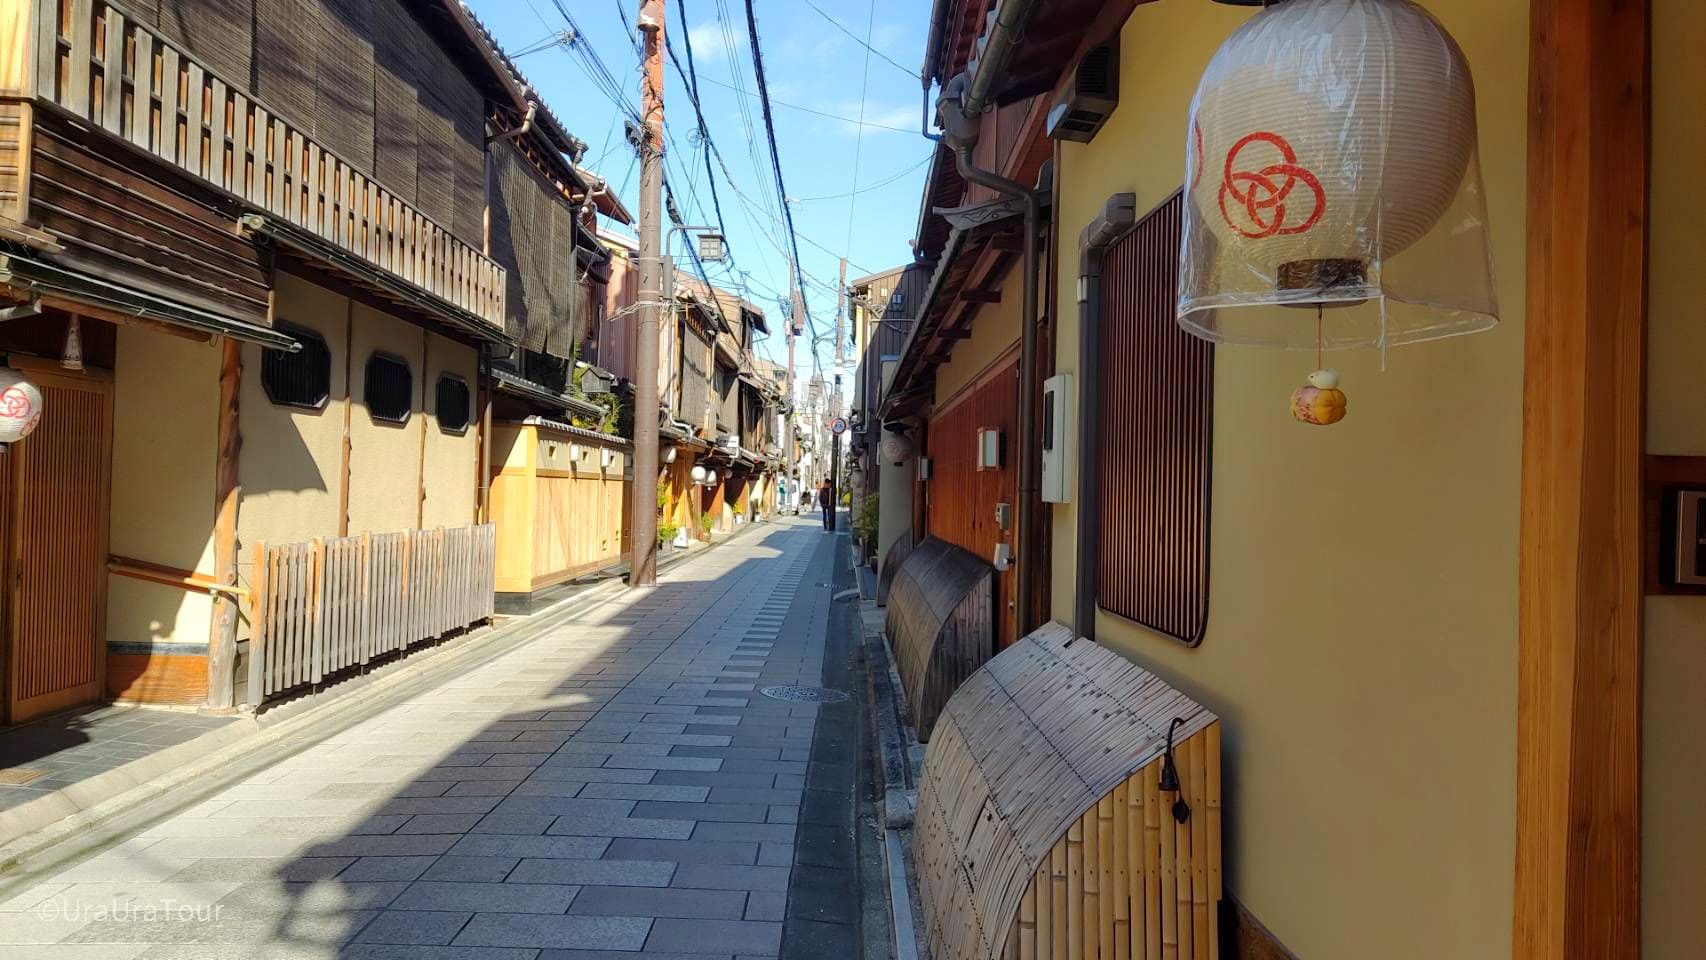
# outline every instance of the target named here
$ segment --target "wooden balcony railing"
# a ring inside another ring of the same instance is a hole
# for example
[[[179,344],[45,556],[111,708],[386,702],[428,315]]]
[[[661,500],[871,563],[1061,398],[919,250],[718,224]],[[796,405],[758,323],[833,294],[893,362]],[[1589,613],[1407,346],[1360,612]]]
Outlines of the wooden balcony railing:
[[[309,232],[500,330],[504,327],[506,278],[502,267],[236,87],[213,73],[146,25],[128,20],[120,9],[96,0],[36,0],[36,95],[174,165],[256,209]]]
[[[458,528],[371,534],[282,545],[254,544],[249,592],[251,596],[247,702],[258,705],[278,693],[320,683],[326,677],[490,618],[494,612],[495,534],[491,524]]]

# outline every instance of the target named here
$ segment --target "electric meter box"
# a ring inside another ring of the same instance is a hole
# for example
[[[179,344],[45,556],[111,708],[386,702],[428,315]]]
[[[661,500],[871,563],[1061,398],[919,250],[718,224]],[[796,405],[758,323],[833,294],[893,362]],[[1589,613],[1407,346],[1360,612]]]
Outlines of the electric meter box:
[[[1041,475],[1041,496],[1045,503],[1070,503],[1075,482],[1072,451],[1075,423],[1071,374],[1059,374],[1044,381],[1042,398]]]

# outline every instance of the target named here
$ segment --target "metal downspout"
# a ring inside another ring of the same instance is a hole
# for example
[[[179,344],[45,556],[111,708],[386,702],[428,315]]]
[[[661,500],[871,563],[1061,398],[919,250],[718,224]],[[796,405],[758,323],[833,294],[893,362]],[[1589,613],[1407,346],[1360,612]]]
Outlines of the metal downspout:
[[[1099,353],[1102,267],[1107,250],[1135,224],[1135,194],[1116,194],[1108,200],[1102,213],[1083,230],[1079,245],[1080,264],[1078,298],[1079,332],[1077,409],[1078,415],[1078,485],[1075,546],[1073,636],[1095,640],[1100,530],[1101,479]]]
[[[1036,6],[1038,0],[999,0],[981,49],[974,59],[975,69],[966,93],[964,109],[967,116],[976,116],[987,107],[991,89],[997,76],[1004,70],[1006,61]]]
[[[961,142],[954,146],[959,172],[969,182],[984,186],[1002,194],[1024,200],[1023,290],[1019,409],[1016,443],[1019,459],[1018,495],[1015,551],[1018,569],[1015,604],[1017,631],[1022,636],[1032,629],[1032,588],[1037,566],[1035,504],[1039,496],[1036,432],[1036,397],[1040,388],[1037,376],[1039,236],[1041,224],[1042,198],[1039,191],[974,165],[971,143]]]

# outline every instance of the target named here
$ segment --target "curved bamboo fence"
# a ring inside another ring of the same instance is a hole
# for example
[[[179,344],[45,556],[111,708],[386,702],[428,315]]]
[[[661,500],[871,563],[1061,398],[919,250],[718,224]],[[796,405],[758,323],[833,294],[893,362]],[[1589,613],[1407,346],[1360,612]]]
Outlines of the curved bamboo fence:
[[[878,575],[877,601],[879,605],[886,606],[895,576],[912,552],[914,548],[912,529],[909,527],[891,543],[883,558]]]
[[[920,742],[928,742],[942,709],[958,687],[993,655],[996,631],[994,569],[982,559],[951,543],[932,537],[917,545],[899,566],[890,589],[885,619],[885,633],[891,646]]]
[[[930,952],[938,960],[1218,960],[1219,946],[1215,920],[1221,895],[1219,722],[1211,713],[1136,665],[1085,639],[1072,644],[1069,628],[1053,622],[999,654],[962,685],[942,714],[923,766],[915,824],[915,860]],[[1174,756],[1180,790],[1161,790],[1168,732],[1175,720]],[[1179,800],[1189,806],[1183,820],[1175,814]]]

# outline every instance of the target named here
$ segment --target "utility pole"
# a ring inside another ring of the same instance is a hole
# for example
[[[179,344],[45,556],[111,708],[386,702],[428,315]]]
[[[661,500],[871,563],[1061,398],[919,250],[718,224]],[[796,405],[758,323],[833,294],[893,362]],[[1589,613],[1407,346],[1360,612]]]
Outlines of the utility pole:
[[[791,315],[789,319],[787,343],[788,347],[788,375],[791,406],[793,410],[788,419],[788,464],[791,477],[797,472],[798,462],[796,450],[799,396],[797,388],[795,350],[796,341],[804,328],[804,307],[803,294],[799,284],[796,264],[791,264]],[[801,488],[805,489],[805,478],[801,477]]]
[[[838,369],[843,365],[845,357],[844,352],[844,334],[843,317],[846,312],[847,303],[846,272],[847,262],[844,256],[840,261],[838,287],[838,297],[835,334],[836,364]],[[848,317],[849,323],[853,319]]]
[[[838,528],[838,512],[841,488],[841,436],[832,429],[827,431],[831,448],[830,475],[831,501],[830,514],[830,530],[834,533]],[[841,416],[840,404],[832,404],[829,413],[831,418]],[[838,395],[842,375],[838,373],[835,376],[836,391]]]
[[[659,415],[660,315],[665,297],[674,293],[662,290],[663,270],[661,234],[664,73],[661,54],[664,46],[665,10],[664,0],[639,0],[638,24],[643,38],[642,133],[640,141],[641,189],[639,219],[640,308],[637,326],[630,588],[647,587],[656,583],[657,498],[659,474]]]

